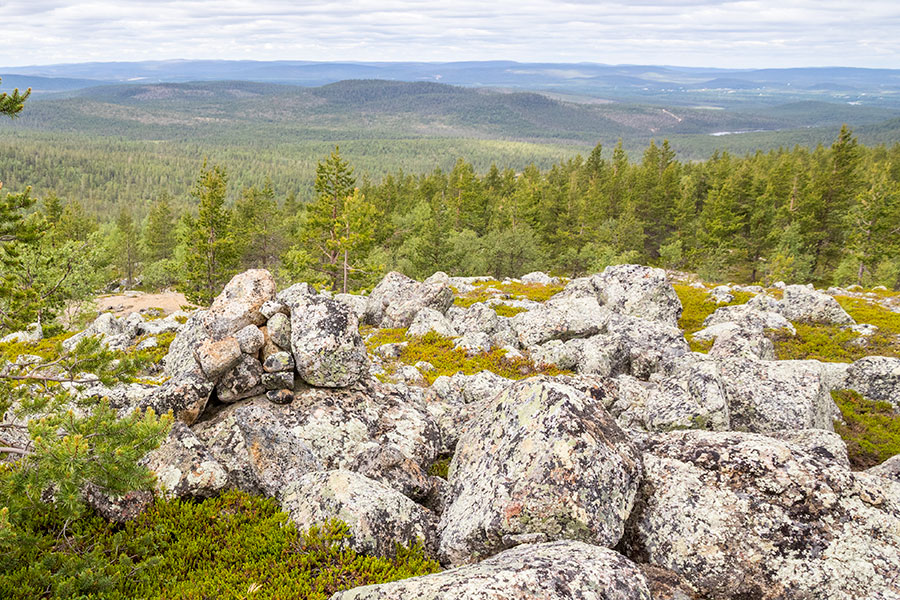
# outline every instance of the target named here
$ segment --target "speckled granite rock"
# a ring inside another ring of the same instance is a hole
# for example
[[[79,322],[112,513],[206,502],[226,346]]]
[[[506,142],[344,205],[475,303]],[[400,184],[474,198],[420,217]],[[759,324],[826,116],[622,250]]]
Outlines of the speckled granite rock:
[[[809,453],[792,444],[753,433],[684,431],[644,436],[641,442],[645,474],[622,545],[633,560],[663,567],[684,576],[704,597],[722,599],[758,598],[762,600],[900,598],[900,581],[896,565],[900,564],[900,485],[871,475],[850,473],[847,469]]]
[[[163,494],[178,497],[187,497],[208,498],[216,495],[225,489],[228,483],[228,474],[215,458],[210,454],[205,445],[187,426],[180,422],[176,422],[167,438],[162,444],[143,459],[142,463],[157,475],[157,491]]]
[[[639,568],[624,557],[614,551],[576,541],[567,540],[536,544],[525,544],[498,554],[481,562],[437,573],[384,584],[360,587],[333,595],[331,600],[652,600],[649,588]]]
[[[534,540],[577,539],[613,547],[621,536],[641,475],[640,456],[609,414],[589,396],[550,379],[534,378],[515,383],[490,402],[485,404],[461,437],[450,467],[447,509],[442,514],[440,549],[443,560],[455,565],[477,561],[513,545]]]
[[[346,387],[356,382],[368,372],[369,362],[365,345],[359,334],[357,316],[343,303],[321,296],[301,298],[291,308],[291,348],[297,372],[302,379],[311,385],[325,387]]]

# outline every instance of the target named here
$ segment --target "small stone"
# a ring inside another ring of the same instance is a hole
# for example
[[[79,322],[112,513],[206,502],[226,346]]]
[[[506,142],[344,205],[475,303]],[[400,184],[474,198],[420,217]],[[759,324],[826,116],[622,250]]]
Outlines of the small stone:
[[[291,322],[290,317],[282,313],[277,313],[270,318],[267,323],[268,332],[270,340],[276,345],[283,349],[290,349],[291,331]]]
[[[232,336],[218,341],[210,340],[203,341],[195,351],[195,357],[205,375],[210,379],[215,381],[235,366],[241,359],[242,353],[237,340]]]
[[[249,325],[235,333],[235,339],[237,339],[241,352],[250,355],[256,355],[264,344],[265,340],[263,333],[259,328],[253,325]]]
[[[272,403],[282,405],[289,404],[293,401],[294,397],[292,390],[288,389],[282,389],[280,390],[271,390],[266,392],[267,399]]]
[[[288,371],[293,371],[294,367],[294,360],[290,353],[282,351],[269,355],[265,360],[263,364],[263,369],[268,373],[272,373]]]
[[[288,389],[293,388],[294,382],[294,374],[291,370],[271,373],[267,372],[262,374],[261,379],[262,383],[266,390],[271,390]]]

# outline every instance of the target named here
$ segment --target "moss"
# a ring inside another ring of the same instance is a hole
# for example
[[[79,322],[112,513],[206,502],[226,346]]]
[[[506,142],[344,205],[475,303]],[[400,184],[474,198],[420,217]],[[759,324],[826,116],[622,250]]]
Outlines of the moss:
[[[692,335],[703,328],[703,322],[720,306],[746,304],[754,295],[746,292],[733,292],[734,299],[726,304],[717,304],[710,300],[708,290],[699,288],[684,284],[674,284],[673,287],[681,302],[683,311],[678,324],[680,328],[684,330],[685,336],[692,350],[696,352],[708,352],[712,345],[712,341],[693,341]]]
[[[556,375],[568,372],[553,366],[538,366],[526,358],[506,358],[506,350],[496,349],[469,357],[464,350],[454,348],[454,341],[430,331],[426,336],[406,338],[408,345],[401,350],[400,362],[413,366],[420,361],[427,361],[436,368],[423,374],[430,386],[437,377],[444,375],[451,376],[457,373],[472,374],[485,370],[510,379],[520,379],[538,374]]]
[[[506,317],[510,317],[514,316],[523,312],[527,312],[527,309],[521,307],[517,307],[511,306],[504,304],[499,304],[492,307],[494,309],[498,316]]]
[[[451,457],[444,457],[437,460],[429,467],[427,471],[429,475],[439,477],[446,480],[448,477],[449,466],[451,461]]]
[[[454,301],[457,306],[468,307],[479,302],[485,302],[492,297],[496,297],[495,293],[489,292],[488,288],[499,290],[501,296],[514,299],[529,300],[537,302],[544,302],[564,289],[564,285],[545,285],[533,283],[511,282],[501,283],[494,280],[479,282],[474,284],[475,289],[465,294],[457,296]]]
[[[135,520],[119,528],[94,516],[67,525],[69,540],[61,542],[56,538],[63,522],[49,513],[39,513],[29,524],[29,532],[37,538],[37,543],[0,554],[0,597],[15,600],[39,598],[102,598],[110,600],[137,598],[157,599],[252,598],[256,600],[279,598],[328,599],[334,592],[362,585],[380,583],[438,571],[439,565],[426,557],[420,547],[408,548],[398,547],[394,558],[379,558],[362,555],[346,548],[348,527],[336,520],[304,533],[297,531],[273,501],[232,491],[221,497],[201,502],[179,501],[160,501]]]
[[[882,332],[900,335],[900,313],[893,312],[884,307],[861,298],[857,298],[845,296],[835,296],[835,298],[845,311],[859,323],[865,323],[873,325],[879,328]]]
[[[772,332],[776,356],[779,360],[802,359],[812,359],[828,362],[852,362],[866,356],[875,355],[900,357],[900,343],[896,336],[877,334],[864,338],[855,332],[835,325],[795,323],[796,335],[791,335],[785,331]]]
[[[852,467],[860,470],[874,466],[895,455],[900,454],[900,415],[895,413],[890,403],[870,400],[851,390],[832,390],[832,396],[841,412],[844,421],[835,420],[835,430],[847,444],[848,454]]]
[[[147,335],[139,337],[130,348],[127,353],[134,356],[138,354],[151,364],[160,364],[168,352],[170,345],[175,340],[176,332],[166,332],[155,336]],[[151,337],[155,337],[157,342],[155,347],[139,351],[135,350],[139,344]]]
[[[17,357],[24,354],[36,355],[46,360],[52,360],[58,358],[61,351],[61,345],[63,341],[73,336],[74,332],[67,332],[56,336],[43,339],[36,342],[12,342],[0,344],[0,357],[6,360],[13,360]]]

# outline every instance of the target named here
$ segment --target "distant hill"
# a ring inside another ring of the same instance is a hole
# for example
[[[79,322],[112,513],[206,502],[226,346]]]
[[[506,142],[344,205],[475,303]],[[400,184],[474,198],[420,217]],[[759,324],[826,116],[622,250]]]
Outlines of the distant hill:
[[[727,108],[749,105],[775,105],[787,102],[826,97],[859,100],[867,104],[900,107],[900,97],[893,92],[900,89],[900,69],[822,68],[760,69],[756,70],[690,68],[646,65],[607,65],[592,63],[522,63],[511,61],[456,62],[447,63],[384,62],[236,61],[174,60],[166,61],[87,63],[8,68],[0,67],[0,72],[21,76],[82,80],[87,88],[99,80],[108,83],[137,82],[141,83],[240,80],[316,87],[346,80],[387,80],[411,82],[427,81],[472,87],[504,88],[588,95],[623,101],[636,101],[680,105],[716,102]],[[764,87],[766,92],[762,97],[754,91]]]

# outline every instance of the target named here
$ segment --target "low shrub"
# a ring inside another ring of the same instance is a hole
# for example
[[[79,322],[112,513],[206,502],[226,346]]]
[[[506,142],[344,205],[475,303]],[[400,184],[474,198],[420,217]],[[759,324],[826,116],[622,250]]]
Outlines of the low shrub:
[[[708,352],[712,345],[712,341],[696,341],[692,339],[692,335],[703,328],[703,322],[720,306],[746,304],[754,295],[746,292],[733,292],[734,299],[726,304],[717,304],[709,299],[709,290],[694,287],[684,284],[674,284],[673,287],[681,302],[683,311],[678,324],[683,331],[692,351],[697,352]]]
[[[159,501],[136,520],[118,527],[94,516],[66,524],[54,514],[36,513],[28,525],[32,543],[3,546],[3,538],[0,534],[0,598],[18,600],[77,598],[195,600],[208,599],[292,599],[325,600],[335,592],[361,585],[386,582],[439,571],[439,565],[425,556],[421,547],[399,548],[393,558],[378,558],[359,554],[347,548],[348,527],[336,520],[304,533],[298,532],[272,500],[231,492],[217,498],[198,502],[181,500]]]
[[[828,362],[852,362],[866,356],[874,355],[900,357],[900,345],[896,336],[879,333],[865,338],[859,334],[836,325],[795,323],[796,335],[791,335],[785,331],[772,332],[776,356],[778,360],[801,359],[812,359]]]
[[[843,296],[835,296],[835,298],[848,314],[858,322],[874,325],[879,328],[882,332],[900,335],[900,314],[892,311],[880,305],[868,301],[862,298]]]
[[[895,455],[900,454],[900,415],[894,412],[893,407],[890,403],[870,400],[851,390],[834,390],[832,396],[841,412],[844,421],[835,420],[835,430],[847,444],[849,459],[853,468],[860,470],[874,466]]]
[[[564,286],[560,284],[554,285],[546,285],[534,283],[510,282],[502,283],[492,280],[474,283],[475,289],[467,293],[458,296],[453,300],[457,306],[468,307],[479,302],[484,302],[497,295],[488,291],[489,287],[500,291],[501,295],[509,298],[544,302],[562,290]],[[504,317],[513,315],[500,315]]]

